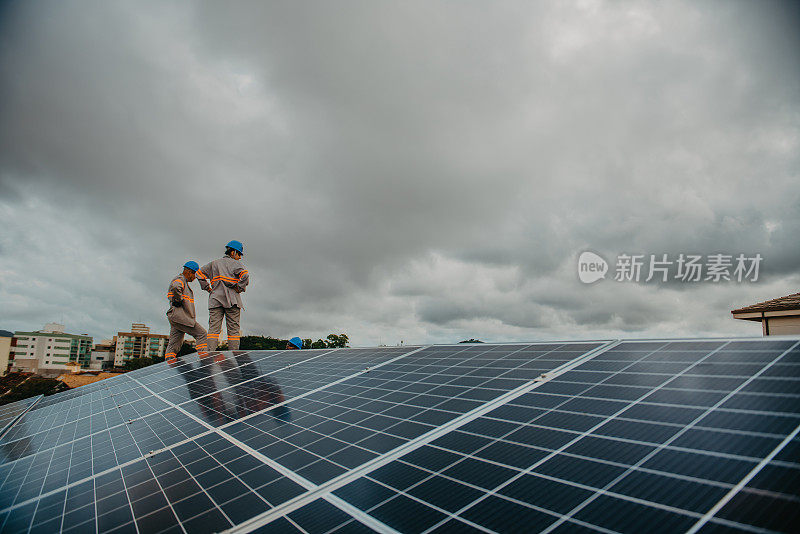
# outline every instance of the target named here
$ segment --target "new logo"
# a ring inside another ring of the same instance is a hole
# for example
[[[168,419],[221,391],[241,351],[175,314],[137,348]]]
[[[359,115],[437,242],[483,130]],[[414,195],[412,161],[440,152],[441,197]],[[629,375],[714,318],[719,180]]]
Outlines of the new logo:
[[[589,251],[583,251],[578,258],[578,274],[580,281],[586,284],[590,284],[604,278],[608,270],[608,264],[601,256]]]

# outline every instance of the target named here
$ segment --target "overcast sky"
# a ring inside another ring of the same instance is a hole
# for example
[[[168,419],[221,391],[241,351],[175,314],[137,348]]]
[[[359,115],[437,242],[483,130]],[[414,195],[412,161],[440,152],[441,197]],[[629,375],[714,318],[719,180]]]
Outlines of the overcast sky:
[[[0,2],[0,329],[31,330],[51,321],[64,322],[67,331],[107,338],[139,321],[167,333],[165,288],[187,258],[203,263],[221,256],[228,239],[243,240],[252,283],[244,297],[243,333],[314,338],[345,331],[355,345],[450,342],[472,337],[487,341],[646,336],[760,335],[759,324],[731,319],[730,309],[800,291],[800,18],[795,4],[772,2],[406,2],[101,2]],[[762,254],[758,282],[615,282],[613,263],[622,254]],[[586,286],[577,277],[577,257],[584,250],[596,251],[611,264],[607,278]],[[195,283],[200,322],[207,322],[206,300]]]

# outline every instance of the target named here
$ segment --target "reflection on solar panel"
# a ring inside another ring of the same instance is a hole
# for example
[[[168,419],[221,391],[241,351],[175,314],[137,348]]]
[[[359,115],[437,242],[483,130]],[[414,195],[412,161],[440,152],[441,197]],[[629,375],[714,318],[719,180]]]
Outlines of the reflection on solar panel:
[[[19,417],[27,411],[38,401],[42,398],[42,395],[38,395],[30,398],[8,404],[0,407],[0,436],[2,436],[13,424]]]
[[[202,358],[195,354],[49,397],[6,406],[0,412],[0,513],[1,532],[441,532],[445,531],[526,532],[598,531],[602,532],[681,531],[794,531],[800,523],[800,339],[605,341],[218,353]]]

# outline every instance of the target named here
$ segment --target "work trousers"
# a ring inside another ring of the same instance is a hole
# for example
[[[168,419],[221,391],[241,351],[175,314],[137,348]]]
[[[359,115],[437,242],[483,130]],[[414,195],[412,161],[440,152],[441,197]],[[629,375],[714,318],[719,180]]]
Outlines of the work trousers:
[[[212,351],[216,350],[219,340],[222,324],[222,319],[224,315],[226,321],[228,346],[229,350],[238,350],[240,339],[240,308],[235,306],[229,308],[217,307],[209,309],[208,351]]]
[[[166,358],[176,357],[182,345],[185,333],[193,336],[196,342],[195,347],[198,352],[205,352],[207,349],[207,335],[206,331],[199,323],[195,322],[195,325],[191,327],[170,321],[170,331],[168,345],[166,351]]]

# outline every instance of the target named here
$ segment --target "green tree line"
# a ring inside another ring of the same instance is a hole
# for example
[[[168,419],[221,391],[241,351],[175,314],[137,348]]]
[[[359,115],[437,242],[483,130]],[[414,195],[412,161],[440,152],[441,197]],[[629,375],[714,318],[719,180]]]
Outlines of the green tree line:
[[[274,338],[270,336],[242,336],[240,342],[240,350],[281,350],[285,349],[288,342],[287,339]],[[348,346],[349,338],[346,334],[335,334],[331,333],[324,339],[319,339],[315,341],[311,339],[303,339],[303,349],[344,348]]]

